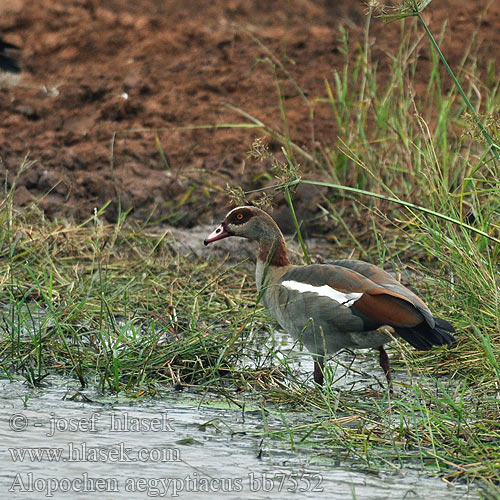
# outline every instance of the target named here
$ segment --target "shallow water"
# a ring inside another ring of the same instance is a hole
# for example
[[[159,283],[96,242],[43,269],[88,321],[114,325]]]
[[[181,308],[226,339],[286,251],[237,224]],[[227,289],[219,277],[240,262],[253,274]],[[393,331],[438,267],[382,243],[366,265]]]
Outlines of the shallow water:
[[[20,381],[0,381],[0,470],[2,498],[85,498],[99,492],[101,498],[186,498],[271,499],[289,497],[343,499],[423,499],[432,496],[433,500],[478,498],[477,494],[462,485],[450,487],[438,478],[421,476],[412,470],[377,474],[351,469],[336,466],[327,460],[318,461],[316,453],[305,447],[291,452],[287,443],[266,438],[260,411],[246,411],[230,406],[221,398],[183,392],[171,392],[161,399],[136,402],[117,397],[104,397],[87,388],[81,395],[77,382],[50,375],[44,387],[32,389]],[[267,416],[267,425],[275,429],[283,428],[281,420],[271,412]]]
[[[91,388],[82,391],[75,380],[52,375],[44,380],[43,387],[33,388],[18,380],[0,380],[0,498],[82,498],[97,494],[104,498],[196,498],[273,499],[287,497],[343,499],[425,499],[432,495],[434,500],[479,498],[476,492],[463,485],[449,486],[438,478],[424,476],[412,469],[377,473],[365,471],[354,461],[337,465],[332,458],[321,457],[317,449],[301,445],[290,452],[289,442],[269,438],[265,426],[276,431],[285,427],[277,409],[267,403],[265,424],[259,405],[250,399],[246,412],[216,395],[171,391],[161,399],[136,401],[119,396],[104,396]],[[354,358],[348,354],[340,354],[328,364],[330,381],[343,390],[386,387],[375,357],[359,354]],[[298,351],[287,335],[275,331],[273,336],[260,339],[257,343],[263,356],[273,351],[272,363],[293,372],[296,382],[311,383],[312,359],[307,353]],[[284,414],[285,419],[295,424],[310,417],[295,413]],[[409,381],[403,370],[396,374],[399,381]],[[255,358],[250,357],[240,363],[255,364]]]

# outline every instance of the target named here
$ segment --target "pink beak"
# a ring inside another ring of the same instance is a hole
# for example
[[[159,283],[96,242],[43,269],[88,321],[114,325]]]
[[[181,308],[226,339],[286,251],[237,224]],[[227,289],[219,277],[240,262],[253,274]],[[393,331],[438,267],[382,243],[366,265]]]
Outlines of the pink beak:
[[[222,223],[204,240],[204,244],[205,246],[212,242],[223,239],[227,237],[232,236],[232,233],[228,232],[226,228],[224,223]]]

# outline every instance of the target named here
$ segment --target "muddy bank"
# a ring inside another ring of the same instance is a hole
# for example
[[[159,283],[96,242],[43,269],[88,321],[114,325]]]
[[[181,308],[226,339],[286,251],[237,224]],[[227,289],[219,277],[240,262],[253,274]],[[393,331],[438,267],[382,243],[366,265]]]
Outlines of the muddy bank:
[[[15,201],[21,206],[38,199],[40,208],[50,217],[65,216],[81,220],[110,200],[106,215],[112,221],[121,210],[131,210],[133,218],[158,220],[190,228],[222,214],[228,203],[222,189],[228,184],[254,189],[274,182],[264,174],[267,166],[248,159],[246,154],[254,138],[263,134],[257,130],[243,129],[196,130],[178,127],[234,123],[248,121],[226,105],[237,107],[281,131],[283,127],[275,82],[280,82],[291,137],[310,152],[322,143],[334,146],[338,138],[328,103],[317,102],[313,123],[304,99],[282,71],[267,62],[272,55],[291,73],[310,101],[326,97],[325,79],[332,81],[332,69],[341,69],[345,61],[340,29],[348,30],[352,48],[362,41],[367,17],[365,2],[319,0],[281,1],[270,4],[257,0],[217,0],[209,3],[141,0],[114,0],[110,2],[57,0],[33,2],[17,0],[0,3],[0,33],[4,39],[21,47],[19,60],[22,70],[20,82],[0,87],[0,183],[5,181],[7,169],[11,179],[27,153],[37,163],[20,178]],[[449,22],[441,46],[451,65],[457,68],[477,27],[480,47],[477,53],[478,73],[500,58],[497,48],[500,4],[492,3],[487,16],[481,17],[488,0],[433,2],[424,13],[436,35],[445,21]],[[385,25],[381,19],[372,19],[369,39],[381,79],[390,76],[390,55],[399,49],[400,23]],[[425,91],[431,62],[426,42],[417,52],[420,70],[415,76],[416,92]],[[298,199],[298,208],[315,212],[319,196],[315,194]],[[271,151],[279,151],[279,144],[270,143]]]

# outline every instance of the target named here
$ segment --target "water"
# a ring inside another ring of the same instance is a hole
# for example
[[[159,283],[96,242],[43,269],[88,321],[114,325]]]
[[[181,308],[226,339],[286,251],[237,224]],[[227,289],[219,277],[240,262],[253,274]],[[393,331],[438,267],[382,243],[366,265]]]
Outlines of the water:
[[[286,497],[343,499],[424,499],[432,495],[434,500],[475,499],[478,495],[463,485],[449,486],[438,478],[420,475],[413,469],[376,473],[360,470],[359,464],[321,457],[317,450],[302,446],[290,451],[289,442],[269,438],[265,426],[273,430],[283,429],[284,425],[279,413],[268,404],[265,421],[254,396],[245,411],[216,395],[171,391],[160,399],[135,401],[119,396],[104,396],[92,388],[82,391],[74,380],[52,375],[45,379],[43,388],[31,388],[20,380],[0,380],[0,495],[4,498],[85,498],[97,493],[104,498],[184,498],[273,499]],[[329,362],[329,380],[343,389],[372,388],[378,390],[386,383],[375,357],[355,357],[346,354],[335,357],[341,364]],[[260,354],[276,353],[271,362],[297,374],[296,380],[311,384],[312,358],[306,353],[298,351],[285,334],[276,331],[271,338],[261,339],[258,345],[268,344]],[[291,413],[285,415],[286,420],[297,423],[312,417]],[[254,364],[255,358],[241,359],[242,364]],[[397,379],[407,378],[404,372],[398,371]]]
[[[19,381],[0,380],[0,494],[2,498],[25,499],[44,498],[85,498],[97,494],[104,499],[181,498],[274,499],[278,498],[379,499],[423,499],[432,496],[433,500],[474,499],[479,496],[464,485],[449,486],[438,478],[426,477],[411,470],[375,474],[358,470],[337,466],[329,460],[319,461],[311,449],[300,447],[291,452],[288,443],[266,437],[262,415],[258,408],[244,412],[236,406],[232,407],[221,397],[182,392],[169,392],[162,399],[133,401],[117,397],[102,396],[88,388],[81,395],[78,384],[65,378],[49,376],[44,387],[33,389]],[[281,429],[283,424],[277,413],[270,411],[265,424],[274,429]]]

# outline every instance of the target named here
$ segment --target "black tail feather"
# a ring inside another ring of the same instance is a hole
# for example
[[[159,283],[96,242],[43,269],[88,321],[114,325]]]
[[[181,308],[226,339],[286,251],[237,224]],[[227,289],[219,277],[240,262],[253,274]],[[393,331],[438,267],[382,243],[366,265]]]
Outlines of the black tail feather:
[[[11,73],[18,73],[20,72],[20,68],[16,61],[11,57],[0,54],[0,69]]]
[[[443,330],[444,330],[448,332],[455,332],[455,328],[447,321],[441,318],[435,317],[434,316],[435,324],[435,329],[436,327]]]
[[[20,48],[15,45],[4,41],[0,39],[0,69],[6,71],[13,73],[20,73],[20,68],[15,58],[15,52]]]
[[[434,317],[435,325],[433,329],[425,322],[419,324],[413,327],[395,327],[394,329],[398,335],[399,335],[414,347],[420,350],[430,350],[435,345],[441,345],[452,344],[456,342],[455,338],[452,334],[456,330],[450,323],[443,319]]]

